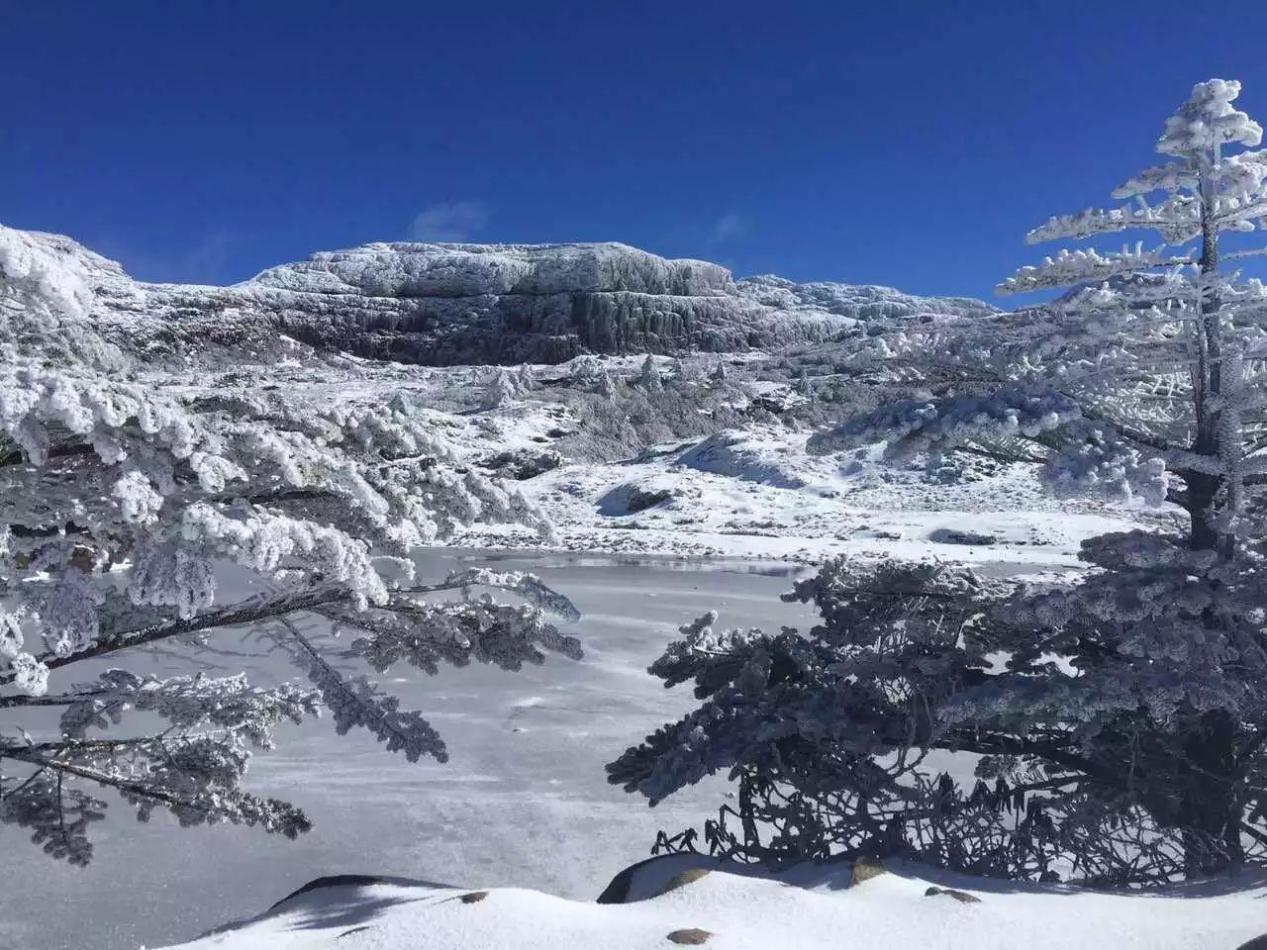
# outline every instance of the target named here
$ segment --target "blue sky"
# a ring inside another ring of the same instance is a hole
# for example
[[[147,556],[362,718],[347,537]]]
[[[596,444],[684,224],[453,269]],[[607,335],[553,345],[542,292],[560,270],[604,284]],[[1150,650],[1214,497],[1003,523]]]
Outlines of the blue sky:
[[[70,234],[146,279],[228,283],[317,250],[408,238],[527,242],[619,240],[664,254],[719,260],[737,272],[894,285],[913,292],[987,295],[996,281],[1035,256],[1021,235],[1048,215],[1106,202],[1113,185],[1148,162],[1163,121],[1196,82],[1215,76],[1243,80],[1242,107],[1267,121],[1267,2],[1228,0],[1209,18],[1191,2],[846,2],[480,2],[233,2],[0,0],[0,223]]]

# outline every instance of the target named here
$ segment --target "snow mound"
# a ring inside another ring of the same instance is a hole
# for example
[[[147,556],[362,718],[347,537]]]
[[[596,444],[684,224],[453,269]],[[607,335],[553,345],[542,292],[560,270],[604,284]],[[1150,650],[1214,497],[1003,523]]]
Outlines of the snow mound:
[[[774,876],[744,871],[696,854],[637,865],[661,884],[626,903],[582,903],[519,887],[475,890],[393,880],[350,878],[315,882],[259,916],[183,945],[184,950],[455,950],[560,950],[586,947],[607,950],[659,950],[680,943],[701,943],[712,950],[883,948],[890,950],[1079,950],[1132,946],[1163,950],[1231,950],[1267,931],[1262,902],[1267,890],[1261,883],[1237,890],[1193,887],[1146,895],[1114,895],[1073,890],[1059,886],[1013,885],[900,866],[851,886],[851,866],[798,866]],[[690,866],[711,868],[710,874],[687,875],[665,891],[664,875]],[[648,874],[634,874],[635,883],[646,888]]]
[[[726,430],[710,436],[678,455],[676,464],[694,470],[727,476],[780,488],[799,489],[807,485],[806,467],[813,462],[804,453],[805,438],[781,429]]]

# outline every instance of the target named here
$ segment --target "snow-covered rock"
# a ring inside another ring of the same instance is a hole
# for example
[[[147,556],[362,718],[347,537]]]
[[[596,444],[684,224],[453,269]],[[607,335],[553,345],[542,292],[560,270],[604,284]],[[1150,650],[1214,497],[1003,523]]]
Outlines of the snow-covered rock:
[[[265,361],[277,355],[276,340],[283,335],[322,350],[337,350],[364,357],[425,364],[562,362],[582,353],[678,353],[693,350],[729,352],[827,340],[853,328],[858,320],[934,313],[953,317],[994,312],[981,301],[913,297],[889,289],[827,284],[798,285],[767,276],[734,283],[725,267],[699,260],[668,260],[620,243],[523,245],[376,243],[348,250],[316,253],[309,260],[270,268],[250,280],[228,287],[134,282],[118,265],[61,236],[0,228],[0,244],[46,263],[53,285],[86,288],[100,333],[125,348],[152,356],[214,360],[216,353]],[[0,260],[5,274],[22,266],[16,254]]]
[[[770,428],[751,431],[723,431],[710,436],[680,454],[676,464],[695,470],[729,476],[745,481],[757,482],[779,488],[796,489],[806,486],[804,445],[796,446],[796,434]]]
[[[733,292],[730,273],[719,265],[693,260],[668,260],[620,243],[520,245],[377,243],[348,250],[316,253],[308,261],[271,268],[240,287],[269,286],[303,292],[350,293],[381,297],[465,297],[508,294],[543,295],[566,293],[628,292],[677,296],[726,296]]]
[[[737,280],[735,287],[739,295],[771,308],[793,313],[827,313],[857,321],[935,317],[973,317],[997,312],[996,308],[979,300],[959,297],[921,297],[907,294],[893,288],[873,285],[854,285],[832,282],[811,282],[798,284],[776,275],[758,275]]]
[[[370,950],[558,950],[580,946],[614,950],[657,950],[675,944],[699,944],[715,950],[882,948],[889,950],[1087,950],[1112,947],[1148,947],[1152,950],[1232,950],[1267,930],[1261,906],[1266,890],[1261,881],[1190,886],[1149,894],[1104,894],[1050,885],[1011,884],[946,874],[926,868],[901,866],[852,886],[850,864],[793,867],[773,875],[695,855],[642,865],[626,903],[588,903],[521,888],[468,889],[388,879],[330,879],[295,893],[260,915],[181,946],[186,950]],[[711,873],[680,875],[680,886],[665,886],[673,868],[711,866]]]

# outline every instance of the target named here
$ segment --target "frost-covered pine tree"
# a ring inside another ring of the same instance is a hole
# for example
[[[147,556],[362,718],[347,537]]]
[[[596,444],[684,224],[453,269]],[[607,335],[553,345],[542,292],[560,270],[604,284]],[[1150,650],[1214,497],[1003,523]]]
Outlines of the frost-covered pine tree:
[[[652,355],[648,353],[642,363],[637,383],[642,390],[647,393],[661,392],[664,388],[659,369]]]
[[[1259,488],[1267,477],[1267,291],[1258,280],[1240,280],[1234,262],[1262,249],[1224,245],[1261,228],[1267,215],[1267,153],[1258,149],[1262,129],[1234,106],[1238,82],[1202,82],[1166,125],[1157,148],[1168,160],[1129,179],[1115,194],[1128,204],[1052,219],[1028,236],[1033,243],[1143,229],[1161,240],[1116,251],[1064,250],[1004,282],[1002,293],[1073,288],[1053,303],[969,325],[926,367],[957,384],[942,398],[904,402],[851,420],[813,441],[820,453],[884,442],[888,457],[927,456],[960,449],[1031,464],[1057,493],[1175,506],[1187,516],[1182,533],[1115,533],[1086,541],[1081,556],[1095,569],[1067,586],[1033,586],[988,579],[948,565],[832,562],[790,596],[816,604],[824,621],[808,633],[714,632],[711,616],[691,625],[652,670],[671,684],[693,679],[703,705],[609,765],[612,779],[655,800],[722,767],[739,781],[739,805],[707,830],[715,846],[751,857],[904,851],[978,873],[1130,884],[1212,873],[1263,855],[1267,839],[1267,508]],[[964,756],[976,768],[976,785],[961,785]],[[900,355],[907,365],[921,358],[914,343]]]
[[[605,364],[599,357],[592,355],[586,355],[575,360],[572,365],[569,378],[581,387],[592,391],[601,396],[612,396],[616,390],[616,384]]]
[[[519,368],[516,379],[517,387],[520,392],[529,392],[534,391],[540,388],[540,384],[533,368],[530,364],[524,363]]]
[[[801,367],[798,372],[794,386],[794,391],[799,395],[803,397],[808,405],[814,405],[817,401],[817,394],[813,384],[810,380],[805,368]]]
[[[108,347],[49,350],[94,335],[83,310],[90,298],[20,233],[0,229],[0,331],[0,365],[0,823],[25,827],[50,855],[85,864],[92,854],[88,825],[103,814],[105,793],[117,793],[143,817],[164,808],[185,824],[231,821],[293,836],[309,827],[304,813],[289,803],[255,796],[241,786],[253,748],[270,748],[276,726],[329,710],[339,733],[362,727],[410,760],[447,757],[443,740],[419,712],[405,711],[370,678],[345,676],[326,655],[330,627],[346,633],[340,653],[357,657],[379,674],[403,663],[431,673],[442,663],[488,662],[511,670],[542,661],[546,649],[579,657],[579,644],[546,621],[545,610],[574,618],[572,605],[528,575],[469,569],[431,582],[415,578],[412,553],[477,521],[519,521],[548,530],[522,497],[459,466],[423,414],[401,397],[385,405],[290,405],[284,393],[222,393],[132,365]],[[211,676],[199,657],[218,635],[246,629],[274,642],[306,677],[306,685],[254,686],[243,675]],[[188,673],[160,676],[142,655],[157,646],[185,662]],[[467,593],[505,588],[524,601],[516,606]],[[446,590],[462,599],[436,600]]]
[[[480,408],[484,410],[496,409],[518,398],[522,394],[521,377],[508,371],[502,367],[496,367],[488,374],[480,400]]]

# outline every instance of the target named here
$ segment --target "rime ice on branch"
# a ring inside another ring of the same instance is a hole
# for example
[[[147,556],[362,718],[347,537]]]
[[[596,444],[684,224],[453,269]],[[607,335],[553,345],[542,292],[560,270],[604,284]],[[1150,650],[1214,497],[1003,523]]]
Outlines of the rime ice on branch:
[[[440,663],[486,662],[511,670],[542,661],[547,650],[579,658],[579,643],[546,621],[547,612],[575,619],[573,606],[530,575],[466,571],[429,585],[414,579],[411,553],[478,521],[513,521],[549,531],[522,496],[457,465],[425,416],[401,397],[384,406],[293,407],[282,394],[226,397],[172,378],[171,385],[131,382],[94,360],[42,356],[40,328],[70,325],[85,339],[93,334],[82,308],[87,300],[27,248],[2,242],[17,233],[0,230],[0,317],[30,332],[7,337],[0,377],[0,821],[27,827],[48,853],[81,864],[92,856],[87,827],[103,810],[100,790],[115,790],[143,816],[166,808],[184,824],[231,821],[293,836],[309,827],[304,814],[288,803],[253,796],[241,784],[253,748],[270,748],[276,726],[330,709],[339,732],[361,726],[410,759],[447,757],[443,741],[420,713],[403,711],[368,678],[348,679],[325,659],[312,623],[320,619],[352,634],[350,649],[380,673],[401,662],[432,673]],[[277,641],[312,685],[262,689],[237,676],[143,677],[126,669],[134,650],[166,642],[181,645],[197,666],[197,649],[226,627],[249,627]],[[227,601],[218,580],[229,566],[250,572],[259,594]],[[36,736],[6,722],[6,715],[29,709],[48,710],[50,727]],[[103,656],[119,666],[76,681],[74,663]],[[466,595],[478,590],[507,590],[523,601],[516,605]],[[459,601],[434,601],[444,590],[464,595]]]

